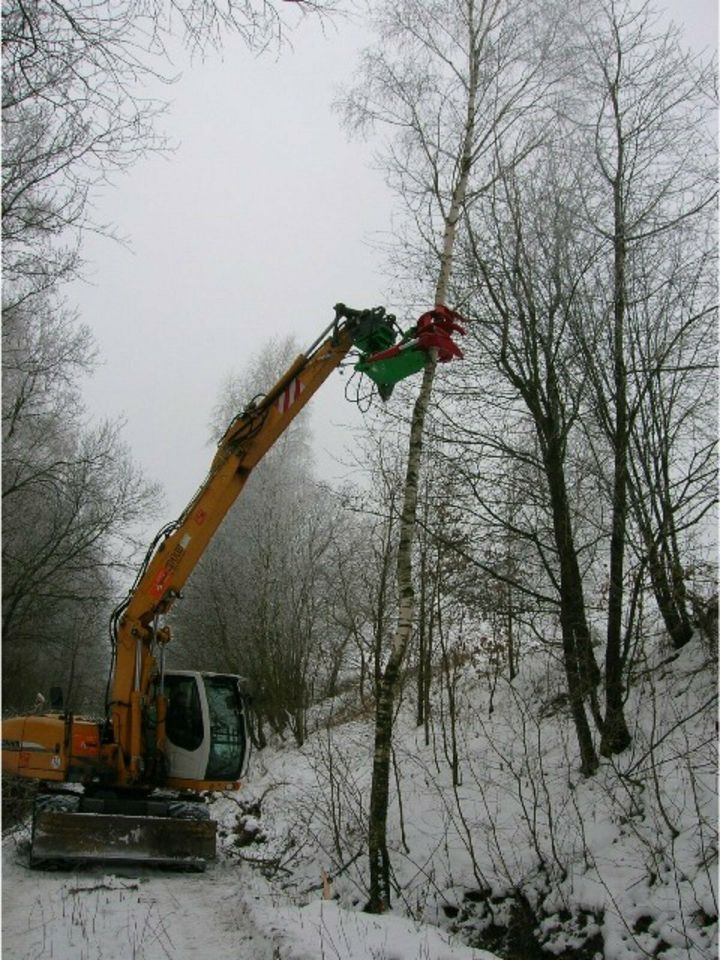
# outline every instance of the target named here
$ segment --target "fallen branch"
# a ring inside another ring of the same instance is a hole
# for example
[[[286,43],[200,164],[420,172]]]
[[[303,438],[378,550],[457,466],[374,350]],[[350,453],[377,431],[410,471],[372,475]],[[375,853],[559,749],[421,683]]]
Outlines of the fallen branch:
[[[86,892],[93,892],[101,890],[114,891],[118,890],[122,891],[135,890],[139,890],[139,883],[121,884],[112,884],[100,883],[95,885],[86,887],[75,887],[67,889],[69,894],[76,894]]]

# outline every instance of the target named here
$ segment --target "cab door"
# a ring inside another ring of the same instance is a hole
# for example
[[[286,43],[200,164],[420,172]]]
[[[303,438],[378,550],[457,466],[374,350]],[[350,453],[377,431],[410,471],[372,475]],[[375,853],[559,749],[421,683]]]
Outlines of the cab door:
[[[203,673],[203,680],[210,724],[210,739],[208,764],[206,774],[206,779],[236,782],[246,773],[249,755],[249,738],[247,726],[244,698],[240,690],[240,677],[233,675]]]
[[[210,741],[206,699],[200,675],[190,672],[166,673],[164,680],[164,692],[168,699],[166,722],[166,757],[168,778],[203,781],[208,762]]]

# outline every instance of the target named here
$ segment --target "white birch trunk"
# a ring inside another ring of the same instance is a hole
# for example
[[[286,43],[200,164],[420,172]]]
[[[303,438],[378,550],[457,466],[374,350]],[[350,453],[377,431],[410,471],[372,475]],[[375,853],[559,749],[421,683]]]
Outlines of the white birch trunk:
[[[437,359],[432,355],[425,366],[421,388],[415,403],[412,417],[397,563],[397,581],[399,604],[398,620],[388,660],[379,686],[376,710],[375,744],[369,818],[370,893],[367,909],[372,912],[382,912],[390,907],[390,867],[387,843],[387,819],[394,705],[404,657],[411,638],[415,617],[412,559],[425,420],[429,407]],[[457,178],[453,186],[450,205],[445,219],[440,266],[435,295],[436,304],[444,303],[447,297],[458,223],[461,216],[472,164],[472,152],[475,128],[475,101],[477,85],[478,64],[471,48],[466,121],[463,132]]]

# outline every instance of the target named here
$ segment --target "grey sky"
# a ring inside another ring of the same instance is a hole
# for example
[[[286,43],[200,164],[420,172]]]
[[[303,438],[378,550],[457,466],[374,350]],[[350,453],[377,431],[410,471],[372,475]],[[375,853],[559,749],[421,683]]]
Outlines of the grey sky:
[[[167,488],[167,520],[179,514],[204,475],[212,455],[208,442],[208,420],[225,376],[238,369],[269,337],[293,334],[304,348],[332,318],[332,306],[338,299],[359,307],[383,303],[392,310],[379,256],[370,243],[389,228],[392,202],[380,175],[371,168],[372,145],[348,140],[330,106],[338,85],[350,81],[361,36],[356,24],[341,19],[322,30],[308,17],[292,36],[293,47],[279,55],[252,56],[238,41],[228,41],[223,55],[185,66],[182,80],[162,93],[174,102],[162,126],[179,148],[169,157],[148,157],[104,190],[96,204],[96,219],[111,222],[131,241],[131,251],[101,237],[90,237],[85,247],[87,283],[74,286],[70,294],[94,333],[103,363],[85,390],[89,409],[97,416],[126,417],[125,436],[134,458],[149,477]],[[349,433],[340,424],[357,422],[358,414],[343,398],[343,380],[335,374],[312,403],[321,476],[335,480],[346,471],[333,460]],[[717,45],[717,9],[714,0],[674,0],[668,6],[675,21],[686,26],[688,42],[697,48]]]
[[[254,58],[238,41],[226,44],[223,63],[216,55],[186,68],[184,78],[170,89],[174,106],[162,126],[179,147],[171,156],[146,159],[104,191],[97,204],[97,219],[114,222],[131,243],[131,251],[100,237],[91,237],[85,249],[88,282],[72,290],[83,317],[91,326],[104,361],[86,391],[89,407],[98,415],[123,414],[127,420],[126,438],[143,470],[167,487],[169,516],[177,515],[195,489],[211,459],[207,423],[224,377],[239,368],[269,337],[295,335],[302,349],[331,321],[333,304],[340,300],[359,307],[383,303],[383,280],[367,241],[388,227],[389,197],[379,174],[370,169],[370,148],[358,142],[349,143],[330,107],[336,85],[350,77],[358,35],[346,22],[322,29],[308,19],[292,37],[295,48]],[[355,412],[343,399],[342,382],[336,375],[319,396],[325,429]]]

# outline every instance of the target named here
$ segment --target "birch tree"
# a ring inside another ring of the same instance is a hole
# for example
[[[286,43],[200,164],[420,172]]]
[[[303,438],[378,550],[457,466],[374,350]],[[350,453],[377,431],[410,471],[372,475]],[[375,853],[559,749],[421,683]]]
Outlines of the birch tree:
[[[474,202],[494,175],[492,159],[504,150],[504,162],[513,163],[527,148],[516,125],[537,94],[539,51],[523,42],[519,6],[498,0],[456,0],[452,4],[403,0],[399,3],[380,5],[375,19],[379,43],[363,55],[359,72],[361,80],[344,103],[347,122],[360,128],[381,127],[391,135],[383,146],[382,162],[390,181],[402,200],[412,241],[397,252],[406,274],[413,270],[424,295],[430,294],[437,305],[449,299],[455,243],[463,209]],[[424,430],[436,369],[436,358],[429,356],[412,412],[399,534],[396,578],[399,607],[397,624],[381,677],[376,706],[374,755],[369,824],[370,912],[381,912],[389,907],[391,898],[390,865],[387,836],[393,712],[402,664],[411,639],[415,617],[412,557]]]

